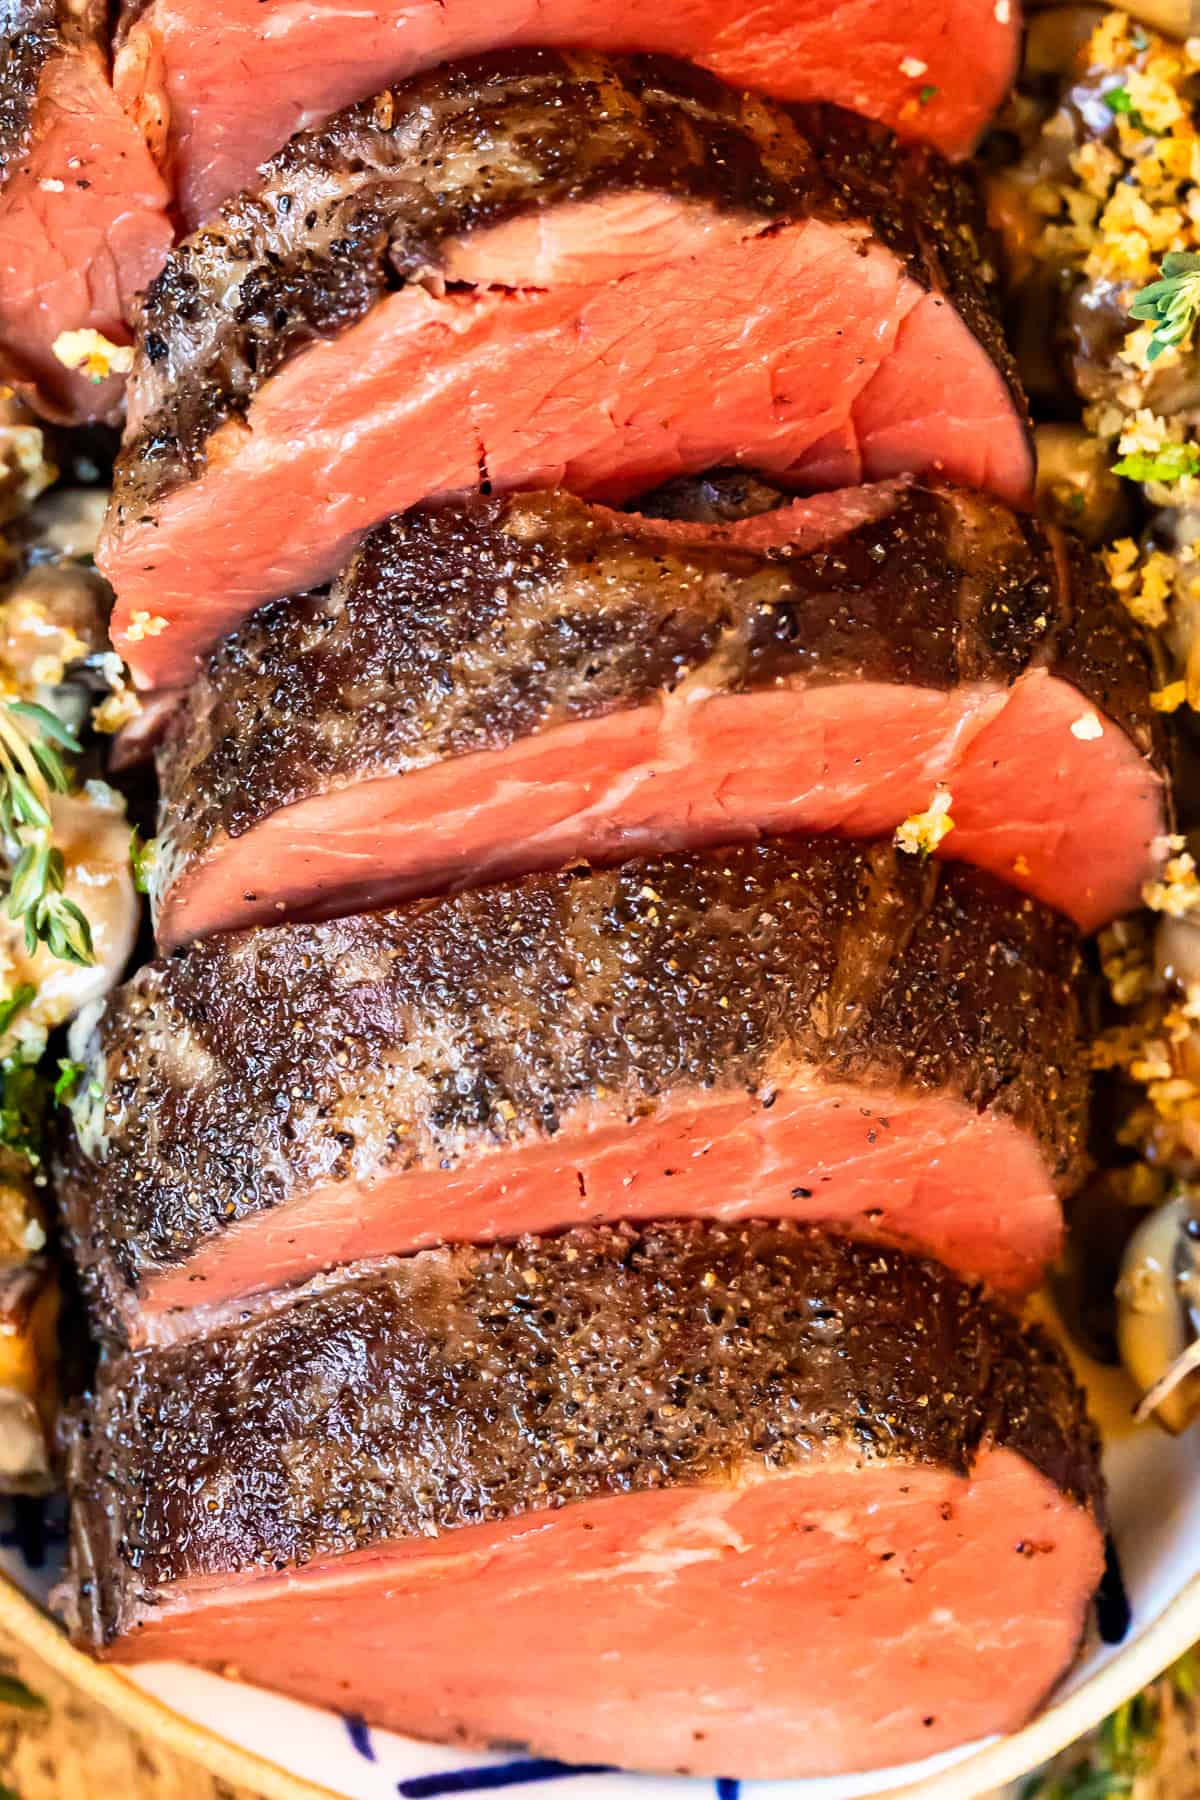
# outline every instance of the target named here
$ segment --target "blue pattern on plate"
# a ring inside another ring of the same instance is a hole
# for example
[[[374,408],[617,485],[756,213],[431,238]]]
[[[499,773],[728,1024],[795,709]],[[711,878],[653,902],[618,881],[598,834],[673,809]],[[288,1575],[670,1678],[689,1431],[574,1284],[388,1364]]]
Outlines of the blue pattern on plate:
[[[549,1759],[528,1758],[497,1764],[414,1777],[397,1783],[397,1791],[403,1800],[439,1800],[443,1796],[467,1794],[486,1790],[583,1775],[607,1774],[613,1772],[607,1765],[573,1765]]]
[[[376,1759],[376,1754],[371,1740],[370,1729],[366,1721],[360,1715],[345,1715],[344,1722],[348,1736],[356,1752],[367,1761],[374,1763]]]

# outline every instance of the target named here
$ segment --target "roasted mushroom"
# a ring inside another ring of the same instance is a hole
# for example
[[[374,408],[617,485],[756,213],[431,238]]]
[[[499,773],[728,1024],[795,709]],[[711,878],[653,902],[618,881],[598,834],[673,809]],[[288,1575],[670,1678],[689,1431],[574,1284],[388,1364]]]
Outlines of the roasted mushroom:
[[[1038,463],[1037,486],[1039,510],[1049,522],[1069,528],[1090,543],[1097,544],[1128,529],[1129,507],[1125,485],[1111,471],[1112,456],[1104,444],[1080,424],[1054,423],[1037,426],[1035,436]]]
[[[1168,1431],[1180,1434],[1200,1415],[1200,1212],[1195,1195],[1184,1193],[1152,1212],[1131,1238],[1124,1257],[1118,1289],[1118,1340],[1122,1361],[1141,1393],[1136,1415],[1141,1421],[1152,1416]]]

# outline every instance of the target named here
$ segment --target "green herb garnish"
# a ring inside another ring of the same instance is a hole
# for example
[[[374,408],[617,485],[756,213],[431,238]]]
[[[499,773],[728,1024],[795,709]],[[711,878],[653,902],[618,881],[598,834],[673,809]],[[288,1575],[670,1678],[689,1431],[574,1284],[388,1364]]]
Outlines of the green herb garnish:
[[[157,850],[157,839],[144,840],[135,825],[131,831],[129,851],[135,890],[143,895],[150,891],[150,882]]]
[[[923,106],[928,105],[937,94],[939,90],[936,85],[928,84],[920,88],[918,96],[919,103]]]
[[[1185,477],[1200,474],[1200,444],[1167,444],[1154,451],[1131,453],[1112,466],[1112,472],[1135,482],[1155,482],[1169,486]]]
[[[24,921],[26,949],[31,954],[44,943],[57,958],[88,966],[95,959],[91,933],[85,914],[64,893],[65,867],[62,855],[51,843],[50,795],[69,791],[70,780],[60,752],[80,753],[80,745],[72,733],[49,710],[32,702],[10,701],[0,708],[0,830],[17,845],[17,856],[9,876],[6,909],[10,917]]]
[[[35,999],[37,990],[31,984],[21,984],[7,999],[0,1003],[0,1035],[7,1031],[14,1018]]]
[[[86,1065],[67,1059],[59,1059],[57,1066],[59,1071],[52,1090],[54,1102],[61,1104],[69,1099],[86,1073]]]
[[[1160,133],[1150,126],[1134,105],[1128,92],[1123,86],[1116,86],[1105,91],[1102,96],[1104,102],[1113,114],[1126,116],[1134,128],[1156,138]]]
[[[0,1147],[19,1157],[35,1169],[40,1167],[48,1089],[47,1083],[36,1062],[15,1054],[0,1063]]]
[[[1200,312],[1200,254],[1172,252],[1164,257],[1161,278],[1140,291],[1130,304],[1130,316],[1137,320],[1154,321],[1155,329],[1147,349],[1147,360],[1152,363],[1166,350],[1184,344],[1191,335]]]

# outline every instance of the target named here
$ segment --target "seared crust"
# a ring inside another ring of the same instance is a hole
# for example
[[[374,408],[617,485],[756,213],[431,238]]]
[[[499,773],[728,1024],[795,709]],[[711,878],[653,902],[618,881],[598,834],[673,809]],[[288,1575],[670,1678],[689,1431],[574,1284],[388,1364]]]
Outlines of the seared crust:
[[[675,1485],[725,1484],[833,1454],[864,1462],[939,1464],[965,1474],[985,1445],[1015,1450],[1100,1521],[1104,1506],[1096,1435],[1067,1362],[1048,1337],[930,1263],[792,1226],[672,1224],[579,1229],[555,1240],[526,1239],[514,1247],[427,1252],[335,1289],[315,1292],[206,1341],[124,1357],[104,1370],[96,1396],[68,1433],[72,1544],[67,1608],[76,1638],[98,1650],[131,1629],[172,1583],[190,1577],[289,1568],[405,1537],[425,1537],[601,1496]]]
[[[141,970],[110,1002],[90,1045],[63,1157],[61,1192],[79,1262],[100,1298],[98,1325],[111,1329],[143,1276],[182,1262],[205,1238],[319,1183],[371,1178],[416,1166],[452,1168],[477,1145],[556,1134],[576,1108],[598,1100],[633,1117],[680,1088],[759,1094],[765,1108],[791,1072],[962,1096],[974,1107],[997,1107],[1035,1137],[1050,1170],[1065,1186],[1079,1176],[1088,1079],[1080,1032],[1078,940],[1065,921],[971,869],[922,864],[887,847],[791,838],[707,853],[639,859],[608,871],[571,870],[447,899],[320,924],[295,924],[221,935]]]
[[[118,462],[114,496],[117,525],[133,520],[203,469],[208,437],[223,421],[242,417],[262,382],[306,344],[339,335],[386,294],[414,282],[438,282],[445,240],[529,210],[613,190],[650,189],[768,220],[814,216],[868,227],[927,288],[947,293],[1005,374],[1023,417],[1013,368],[983,287],[974,202],[964,179],[927,150],[899,147],[888,133],[834,107],[788,107],[730,89],[695,68],[649,57],[619,59],[539,50],[506,53],[430,72],[343,111],[318,130],[297,135],[264,169],[261,187],[225,203],[215,221],[178,246],[144,300],[132,388],[139,425]]]
[[[107,45],[107,12],[104,0],[82,0],[79,5],[68,4],[66,0],[8,0],[1,16],[4,29],[0,37],[0,187],[13,173],[30,147],[38,88],[45,65],[57,54],[87,45]]]
[[[738,694],[788,679],[813,682],[880,681],[946,689],[963,682],[1007,683],[1039,666],[1073,683],[1157,762],[1160,730],[1149,704],[1150,662],[1141,634],[1087,553],[1070,566],[1052,534],[997,502],[961,491],[898,486],[889,512],[811,553],[734,549],[716,524],[707,540],[690,544],[562,492],[473,499],[395,517],[370,534],[332,590],[267,604],[225,640],[191,690],[160,754],[160,834],[153,880],[155,904],[208,853],[286,805],[363,780],[411,772],[450,757],[497,748],[557,725],[631,708],[698,678],[711,690]],[[714,483],[678,486],[670,510],[764,510],[772,489],[742,480],[728,495]]]

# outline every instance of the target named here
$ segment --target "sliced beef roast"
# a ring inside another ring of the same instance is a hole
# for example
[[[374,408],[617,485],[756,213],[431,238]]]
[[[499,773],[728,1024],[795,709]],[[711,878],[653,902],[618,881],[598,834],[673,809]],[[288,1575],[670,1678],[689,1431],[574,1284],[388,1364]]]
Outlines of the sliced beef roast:
[[[114,639],[144,686],[188,678],[198,656],[259,603],[332,577],[367,527],[422,500],[463,490],[557,485],[612,501],[722,461],[756,465],[792,488],[819,487],[928,468],[1019,502],[1028,496],[1032,464],[1024,412],[978,273],[982,257],[966,185],[934,156],[834,108],[787,108],[735,92],[684,64],[526,51],[433,73],[338,115],[324,131],[297,137],[265,171],[261,188],[234,201],[175,252],[143,306],[128,435],[100,560],[118,592]]]
[[[775,840],[693,856],[645,858],[599,874],[581,868],[412,907],[322,924],[271,927],[209,939],[135,975],[76,1053],[85,1061],[59,1187],[101,1329],[123,1328],[134,1343],[210,1323],[212,1309],[334,1266],[446,1241],[483,1241],[622,1216],[797,1216],[929,1250],[950,1265],[1016,1291],[1034,1285],[1060,1234],[1056,1188],[1078,1177],[1087,1077],[1079,1027],[1076,937],[1064,920],[975,871],[827,838]]]
[[[62,332],[91,329],[122,346],[130,342],[127,326],[135,294],[160,270],[171,243],[166,187],[138,129],[122,110],[109,86],[107,8],[102,0],[11,0],[0,15],[0,336],[0,374],[52,417],[66,423],[111,416],[120,405],[123,382],[118,376],[95,383],[60,362],[52,348]]]
[[[428,1253],[258,1316],[207,1341],[136,1354],[111,1364],[72,1439],[70,1612],[78,1641],[117,1659],[194,1661],[425,1738],[523,1745],[553,1757],[655,1770],[782,1778],[896,1764],[1022,1724],[1073,1661],[1104,1560],[1097,1441],[1067,1363],[1050,1340],[929,1263],[789,1227],[691,1223],[576,1230],[555,1241]]]
[[[604,52],[659,51],[706,66],[732,85],[754,87],[790,100],[834,101],[954,155],[968,151],[1013,78],[1020,41],[1019,8],[984,0],[772,0],[748,9],[741,0],[682,0],[655,10],[626,0],[601,7],[585,0],[393,0],[368,8],[349,0],[298,8],[283,0],[132,0],[115,74],[118,96],[156,141],[189,224],[202,223],[220,202],[253,181],[256,167],[296,132],[313,126],[363,95],[429,67],[489,50],[541,44]]]
[[[735,524],[686,524],[619,515],[559,492],[473,499],[395,518],[369,535],[333,591],[266,605],[221,645],[175,721],[161,758],[162,814],[154,883],[159,939],[166,948],[221,929],[289,917],[324,917],[540,868],[802,829],[877,837],[948,792],[954,826],[941,849],[979,864],[1094,927],[1137,905],[1165,833],[1162,781],[1151,764],[1150,666],[1136,628],[1094,565],[1030,521],[978,496],[889,484],[794,502]]]

